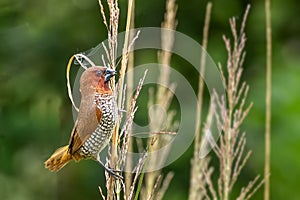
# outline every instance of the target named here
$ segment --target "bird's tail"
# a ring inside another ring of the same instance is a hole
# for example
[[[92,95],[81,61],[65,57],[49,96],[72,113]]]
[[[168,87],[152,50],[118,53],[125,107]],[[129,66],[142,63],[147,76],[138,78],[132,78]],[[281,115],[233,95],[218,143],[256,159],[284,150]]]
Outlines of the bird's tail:
[[[53,153],[49,159],[45,161],[45,168],[49,169],[49,170],[54,172],[58,171],[63,167],[71,160],[72,160],[72,156],[71,155],[68,151],[68,145],[67,145],[58,149]]]

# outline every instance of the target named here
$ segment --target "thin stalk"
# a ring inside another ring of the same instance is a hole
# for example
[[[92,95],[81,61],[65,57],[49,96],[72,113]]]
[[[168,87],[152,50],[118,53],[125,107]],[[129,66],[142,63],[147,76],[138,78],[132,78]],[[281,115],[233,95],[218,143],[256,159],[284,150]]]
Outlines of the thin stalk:
[[[230,184],[231,168],[232,164],[230,152],[231,150],[231,140],[232,136],[231,132],[232,116],[232,111],[233,111],[231,106],[229,106],[229,110],[227,128],[225,137],[227,137],[226,140],[226,148],[224,168],[224,183],[223,198],[224,200],[228,200],[230,191],[229,190]]]
[[[118,108],[121,108],[123,96],[124,78],[127,66],[127,62],[128,56],[127,52],[128,50],[129,37],[129,33],[131,18],[133,0],[129,0],[128,3],[127,17],[126,28],[124,43],[122,54],[122,61],[120,73],[119,83],[118,104]],[[111,167],[113,168],[117,167],[116,165],[118,158],[117,149],[118,151],[119,135],[119,128],[120,126],[119,121],[116,125],[115,129],[112,136],[112,141],[111,162]],[[113,192],[116,180],[112,177],[109,182],[108,192],[109,190],[108,200],[113,198]]]
[[[270,165],[271,143],[271,90],[272,82],[271,84],[272,66],[272,36],[271,21],[270,0],[266,0],[265,2],[266,22],[266,38],[267,42],[266,47],[266,97],[266,111],[265,132],[265,162],[264,177],[265,181],[264,194],[264,200],[269,200],[270,198],[270,180],[269,176],[270,172]]]
[[[149,155],[151,151],[153,146],[156,142],[157,141],[156,138],[151,138],[151,139],[148,150],[147,151],[147,157],[145,163],[144,163],[142,171],[140,177],[138,185],[135,196],[134,200],[138,200],[138,198],[140,194],[142,188],[142,184],[144,179],[145,173],[146,168],[149,162]]]
[[[190,190],[189,197],[190,200],[195,199],[199,197],[198,190],[196,187],[198,186],[197,182],[197,178],[196,174],[200,173],[196,170],[202,166],[198,166],[199,155],[200,143],[200,133],[201,129],[202,113],[203,99],[204,85],[204,81],[202,77],[202,75],[203,77],[205,72],[206,56],[205,52],[203,51],[201,55],[200,66],[200,71],[198,87],[198,95],[197,93],[198,100],[196,116],[195,138],[194,149],[194,153],[192,161],[191,174]],[[213,3],[209,2],[206,7],[205,24],[204,22],[203,32],[202,47],[205,51],[207,49],[209,30],[210,19],[211,13],[212,4]]]
[[[127,107],[128,108],[130,107],[131,97],[130,95],[133,93],[133,89],[134,75],[133,73],[128,73],[127,78],[127,97],[126,101]],[[130,187],[132,183],[132,177],[133,177],[132,173],[126,173],[125,176],[125,191],[126,197],[128,197],[130,193]],[[128,58],[128,71],[129,71],[133,70],[134,66],[134,53],[132,52],[130,52]],[[131,30],[134,28],[135,8],[135,0],[133,0],[131,18],[130,28]],[[131,136],[128,137],[128,152],[133,152],[133,141]],[[126,167],[126,171],[128,171],[131,169],[132,169],[133,164],[131,159],[129,158],[127,158],[126,164],[125,169]],[[135,33],[133,32],[132,31],[129,37],[130,37],[130,41],[134,41],[133,40]],[[131,130],[129,134],[130,135],[131,135]]]
[[[202,76],[204,76],[205,71],[206,57],[206,53],[203,51],[201,55],[200,66],[200,71],[198,87],[198,96],[197,94],[198,100],[196,118],[196,122],[195,141],[195,148],[196,152],[193,153],[197,153],[199,149],[200,137],[201,124],[202,112],[203,98],[204,86],[204,82]],[[203,32],[202,48],[206,51],[207,47],[209,30],[210,19],[211,13],[212,4],[210,1],[207,5],[206,9],[205,22],[203,30]]]
[[[172,102],[173,95],[165,88],[160,85],[168,86],[168,88],[174,87],[170,82],[169,78],[171,73],[169,67],[161,67],[160,70],[158,80],[159,85],[158,85],[156,94],[151,93],[148,103],[148,106],[154,105],[154,103],[162,106],[165,111],[168,111],[171,100]],[[166,66],[170,66],[171,64],[172,52],[170,51],[173,47],[174,43],[174,32],[166,32],[162,31],[161,36],[161,45],[163,50],[159,52],[158,57],[158,62]],[[161,25],[162,28],[165,29],[175,30],[177,25],[176,17],[177,11],[177,6],[174,0],[167,0],[165,9],[164,20]],[[156,171],[152,171],[146,174],[145,181],[145,187],[142,188],[143,194],[140,199],[147,199],[153,192],[156,180],[160,173],[160,169]],[[159,131],[165,126],[162,120],[158,120],[160,116],[159,112],[155,111],[154,118],[155,120],[151,120],[150,127],[150,131],[151,133]],[[163,134],[159,136],[158,135],[156,143],[152,146],[153,150],[157,150],[163,146],[169,139],[163,136]],[[162,160],[166,160],[167,152],[158,157],[151,156],[148,161],[149,166],[154,166]],[[170,127],[174,125],[170,122],[166,127]],[[171,120],[171,115],[168,112],[167,116],[167,120],[170,117]],[[149,139],[147,142],[152,143],[152,139]]]

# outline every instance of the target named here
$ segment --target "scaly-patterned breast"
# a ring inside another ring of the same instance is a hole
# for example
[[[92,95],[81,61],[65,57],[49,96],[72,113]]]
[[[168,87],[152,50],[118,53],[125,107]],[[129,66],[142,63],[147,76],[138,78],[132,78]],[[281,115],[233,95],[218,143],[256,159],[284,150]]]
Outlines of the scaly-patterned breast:
[[[106,147],[109,142],[111,138],[113,129],[116,123],[116,122],[118,115],[118,111],[116,102],[114,96],[106,94],[96,94],[94,102],[101,111],[102,115],[101,119],[97,128],[96,129],[83,145],[81,148],[81,155],[85,157],[92,157],[97,158],[97,155]]]

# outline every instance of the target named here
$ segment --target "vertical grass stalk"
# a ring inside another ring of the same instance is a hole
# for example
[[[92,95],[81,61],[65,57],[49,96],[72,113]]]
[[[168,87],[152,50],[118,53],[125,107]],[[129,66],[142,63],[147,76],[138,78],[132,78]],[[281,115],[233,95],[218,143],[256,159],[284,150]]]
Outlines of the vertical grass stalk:
[[[271,138],[271,90],[272,82],[271,84],[272,66],[272,38],[271,19],[271,15],[270,0],[265,0],[266,23],[266,42],[267,40],[266,47],[266,105],[265,138],[265,162],[264,177],[265,181],[264,194],[264,200],[269,200],[270,198],[270,180],[269,176],[270,174],[270,170]]]
[[[202,195],[200,191],[201,186],[199,184],[199,178],[201,181],[202,177],[201,168],[202,162],[201,164],[202,159],[199,158],[200,142],[200,136],[202,116],[203,97],[204,87],[204,81],[202,77],[203,74],[204,76],[205,71],[206,57],[206,53],[203,51],[201,55],[200,64],[200,72],[198,86],[198,95],[197,93],[198,101],[196,115],[195,138],[194,148],[194,152],[193,157],[191,161],[191,173],[190,184],[189,199],[192,200],[196,199],[201,198]],[[213,3],[209,2],[206,7],[205,21],[204,25],[203,30],[202,49],[206,51],[208,42],[209,30],[210,19],[211,15],[212,4]]]

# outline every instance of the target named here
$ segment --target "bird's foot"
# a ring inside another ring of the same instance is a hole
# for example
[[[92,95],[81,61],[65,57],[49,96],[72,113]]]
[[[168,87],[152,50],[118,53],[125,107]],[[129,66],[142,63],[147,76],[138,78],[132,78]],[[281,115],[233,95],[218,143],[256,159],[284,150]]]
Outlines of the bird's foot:
[[[104,165],[100,159],[98,158],[97,160],[100,165],[102,165],[107,172],[116,178],[124,180],[122,179],[124,179],[123,176],[122,176],[118,174],[122,171],[120,170],[112,169]]]
[[[121,172],[121,170],[117,170],[106,167],[105,166],[105,170],[110,174],[116,178],[124,180],[122,179],[124,179],[123,176],[122,177],[119,173]]]

